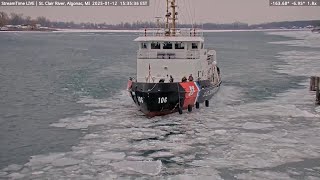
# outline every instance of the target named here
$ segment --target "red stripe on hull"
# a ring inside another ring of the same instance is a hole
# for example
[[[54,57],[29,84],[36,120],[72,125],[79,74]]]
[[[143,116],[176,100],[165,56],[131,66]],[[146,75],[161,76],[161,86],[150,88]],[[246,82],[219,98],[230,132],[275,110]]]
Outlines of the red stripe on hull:
[[[185,94],[183,108],[187,108],[190,105],[194,106],[193,105],[197,102],[195,102],[197,98],[198,94],[198,92],[199,92],[196,84],[194,83],[196,82],[183,82],[185,83],[180,83],[180,85],[184,88]]]

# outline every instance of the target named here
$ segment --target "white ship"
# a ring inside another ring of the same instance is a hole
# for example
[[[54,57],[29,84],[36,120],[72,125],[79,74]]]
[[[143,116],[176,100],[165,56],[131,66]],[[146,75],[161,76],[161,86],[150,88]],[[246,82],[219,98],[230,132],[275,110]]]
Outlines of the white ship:
[[[209,50],[205,47],[205,43],[202,30],[193,28],[189,29],[182,29],[176,28],[176,22],[178,14],[176,11],[176,0],[167,1],[166,23],[164,28],[156,29],[144,29],[140,35],[141,36],[134,40],[138,43],[139,47],[137,54],[137,74],[135,78],[130,78],[128,85],[128,90],[133,100],[139,109],[145,114],[150,117],[169,114],[176,112],[182,114],[185,109],[191,112],[194,107],[199,108],[201,103],[204,103],[207,108],[210,100],[219,89],[221,82],[220,71],[217,65],[216,54],[215,50]]]

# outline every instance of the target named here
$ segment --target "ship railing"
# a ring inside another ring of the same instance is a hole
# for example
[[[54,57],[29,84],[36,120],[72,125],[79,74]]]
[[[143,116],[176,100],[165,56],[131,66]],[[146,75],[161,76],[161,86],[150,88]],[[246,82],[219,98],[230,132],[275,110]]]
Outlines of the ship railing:
[[[140,36],[151,37],[159,37],[168,36],[185,37],[203,37],[203,32],[201,29],[191,28],[168,29],[158,28],[150,28],[146,29],[141,29],[139,34]]]
[[[216,57],[216,51],[212,49],[208,49],[208,53],[207,51],[208,57]]]
[[[212,49],[209,49],[207,53],[207,58],[208,64],[212,64],[216,59],[216,51]]]
[[[139,50],[137,53],[137,58],[140,59],[200,59],[200,51],[198,50],[192,50],[184,51],[186,50],[178,51],[167,51],[161,50],[163,51],[153,50]]]

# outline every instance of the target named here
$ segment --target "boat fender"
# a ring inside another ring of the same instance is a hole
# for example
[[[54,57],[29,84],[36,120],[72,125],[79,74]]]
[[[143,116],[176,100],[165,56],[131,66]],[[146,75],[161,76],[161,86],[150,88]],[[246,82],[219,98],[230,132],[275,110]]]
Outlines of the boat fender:
[[[196,102],[196,109],[199,109],[200,107],[200,106],[199,102]]]
[[[188,105],[188,112],[192,112],[192,105]]]
[[[209,107],[209,100],[206,100],[205,102],[205,106],[208,107]]]

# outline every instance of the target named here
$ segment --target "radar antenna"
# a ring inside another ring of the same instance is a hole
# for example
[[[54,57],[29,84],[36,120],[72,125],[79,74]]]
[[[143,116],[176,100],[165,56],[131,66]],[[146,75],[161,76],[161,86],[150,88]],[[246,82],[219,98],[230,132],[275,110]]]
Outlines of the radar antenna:
[[[161,21],[162,17],[155,17],[156,19],[156,27],[160,29],[161,28],[161,24],[160,19]]]

